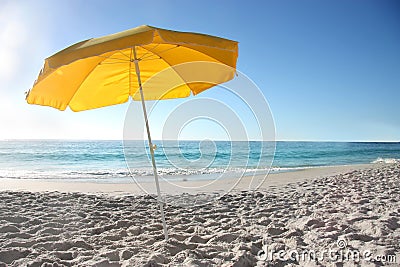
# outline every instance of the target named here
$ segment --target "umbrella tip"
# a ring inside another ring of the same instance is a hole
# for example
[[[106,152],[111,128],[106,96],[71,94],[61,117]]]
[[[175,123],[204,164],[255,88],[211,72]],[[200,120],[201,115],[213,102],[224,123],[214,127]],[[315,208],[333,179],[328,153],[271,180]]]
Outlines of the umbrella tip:
[[[28,89],[28,90],[24,92],[25,96],[25,100],[27,100],[28,97],[31,90],[32,89]]]
[[[143,25],[138,26],[138,28],[144,27],[151,28],[156,28],[152,26],[147,24],[143,24]]]

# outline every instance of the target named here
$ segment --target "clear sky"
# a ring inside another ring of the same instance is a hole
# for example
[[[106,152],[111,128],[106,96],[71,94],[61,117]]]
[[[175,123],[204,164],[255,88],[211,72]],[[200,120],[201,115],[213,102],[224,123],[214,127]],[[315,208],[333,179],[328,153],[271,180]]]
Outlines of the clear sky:
[[[270,105],[275,120],[277,140],[400,141],[400,1],[378,0],[322,0],[236,1],[116,1],[82,0],[50,1],[13,1],[1,0],[0,5],[0,139],[27,138],[92,139],[121,139],[123,123],[128,104],[77,113],[70,111],[61,112],[51,108],[25,104],[24,94],[32,85],[46,57],[78,41],[109,34],[145,24],[168,29],[206,33],[239,41],[238,69],[250,77],[261,89]],[[157,126],[153,126],[155,137],[159,137]]]

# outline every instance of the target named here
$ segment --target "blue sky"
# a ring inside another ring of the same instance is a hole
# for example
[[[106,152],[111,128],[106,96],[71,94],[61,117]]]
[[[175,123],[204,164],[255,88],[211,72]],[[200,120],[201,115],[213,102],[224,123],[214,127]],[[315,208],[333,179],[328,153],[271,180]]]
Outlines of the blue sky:
[[[121,139],[125,115],[128,105],[123,105],[79,113],[61,112],[50,108],[26,105],[23,92],[31,87],[45,58],[66,47],[81,40],[101,36],[146,24],[168,29],[206,33],[239,41],[238,69],[252,79],[262,91],[268,101],[275,120],[277,140],[400,141],[400,2],[383,0],[279,1],[76,1],[4,1],[0,2],[0,54],[2,61],[0,65],[0,126],[0,139],[23,138],[100,139]],[[155,139],[160,136],[159,129],[153,125]]]

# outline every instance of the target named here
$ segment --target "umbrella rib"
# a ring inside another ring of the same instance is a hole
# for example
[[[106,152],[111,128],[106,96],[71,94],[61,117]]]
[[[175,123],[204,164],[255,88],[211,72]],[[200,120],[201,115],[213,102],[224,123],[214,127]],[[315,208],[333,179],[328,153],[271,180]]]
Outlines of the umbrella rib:
[[[130,62],[128,61],[122,61],[118,62],[102,62],[98,64],[100,65],[115,64],[120,64]]]
[[[143,59],[145,60],[141,59],[141,61],[145,61],[158,60],[163,59],[160,57],[156,58],[150,59]]]
[[[148,54],[152,52],[151,50],[147,50],[147,52],[143,55],[141,55],[143,56],[137,59],[141,60]],[[154,49],[160,45],[160,43],[157,44],[153,47],[150,49]]]
[[[151,50],[147,49],[142,46],[141,47],[145,49],[154,54],[155,54],[161,58],[160,54],[165,52],[176,48],[180,46],[181,45],[176,45],[175,47],[171,47],[157,53]],[[149,55],[151,56],[139,58],[142,60],[145,59],[149,57],[151,57],[154,55]]]
[[[140,58],[139,60],[145,60],[154,56],[156,56],[154,54],[156,53],[152,51],[153,54],[149,55],[150,56]],[[157,56],[160,58],[162,57]]]
[[[110,57],[100,56],[100,55],[96,57],[98,57],[106,59],[119,60],[126,62],[130,61],[128,60],[130,59],[123,60],[125,59],[117,58]]]
[[[105,56],[99,55],[96,56],[98,57],[106,59],[116,60],[119,61],[117,60],[123,61],[120,63],[125,62],[129,62],[130,60],[130,58],[119,50],[117,52],[121,53],[123,56],[127,57],[127,59],[119,58],[113,58],[112,56],[116,54],[114,53],[109,56]]]
[[[127,59],[131,60],[131,58],[120,50],[118,52],[125,56]]]
[[[113,54],[107,57],[108,56],[103,56],[99,55],[96,57],[104,58],[105,60],[108,59],[112,60],[116,60],[116,62],[104,62],[104,59],[103,61],[99,63],[99,65],[110,64],[118,64],[125,63],[130,61],[130,58],[120,50],[117,51],[128,59],[118,58],[110,57],[115,54]]]

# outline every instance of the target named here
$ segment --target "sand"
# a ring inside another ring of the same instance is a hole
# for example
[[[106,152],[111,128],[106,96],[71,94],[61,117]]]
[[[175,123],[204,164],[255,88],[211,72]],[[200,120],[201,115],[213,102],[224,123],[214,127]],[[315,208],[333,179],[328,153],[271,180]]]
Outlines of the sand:
[[[289,173],[270,175],[259,191],[252,192],[239,188],[217,200],[218,186],[212,191],[180,195],[175,191],[166,194],[166,217],[170,235],[169,242],[164,241],[157,203],[154,198],[124,185],[112,184],[51,184],[36,184],[32,181],[2,181],[0,212],[0,266],[288,266],[378,266],[382,265],[395,266],[400,265],[400,164],[383,164],[314,169]],[[361,256],[357,261],[344,259],[342,254],[356,255],[355,251],[360,252]],[[318,254],[318,259],[297,256],[313,250]],[[337,253],[338,257],[327,257],[325,250]],[[210,200],[196,205],[195,198]]]

